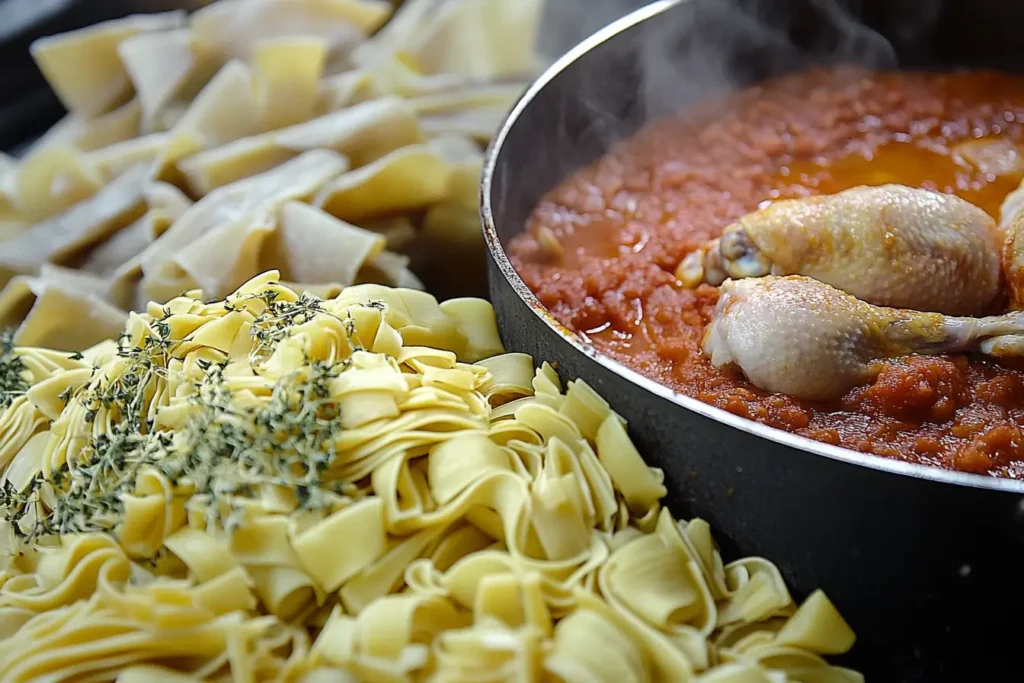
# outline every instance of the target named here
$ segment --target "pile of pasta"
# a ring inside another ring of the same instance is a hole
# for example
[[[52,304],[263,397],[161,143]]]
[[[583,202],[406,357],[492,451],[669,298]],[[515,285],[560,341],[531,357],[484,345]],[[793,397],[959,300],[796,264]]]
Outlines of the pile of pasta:
[[[645,465],[618,414],[582,380],[563,384],[550,366],[502,349],[491,305],[480,299],[437,300],[421,291],[370,284],[350,286],[329,300],[289,289],[272,270],[253,279],[225,298],[205,301],[197,290],[130,315],[122,335],[77,354],[9,344],[2,357],[0,435],[0,681],[56,680],[179,681],[474,681],[809,683],[863,681],[858,673],[828,664],[822,656],[846,652],[855,641],[851,629],[820,590],[797,607],[775,565],[753,556],[724,564],[705,520],[676,521],[660,502],[666,492],[661,471]]]
[[[77,351],[118,333],[131,311],[199,286],[210,296],[223,297],[261,271],[276,268],[286,280],[330,298],[351,283],[376,283],[422,289],[409,264],[415,254],[470,254],[478,262],[483,254],[475,202],[483,148],[539,63],[533,48],[544,0],[407,0],[394,15],[388,0],[218,0],[189,15],[183,11],[131,16],[36,41],[31,47],[35,62],[70,113],[17,159],[0,155],[0,326],[18,326],[18,343]]]

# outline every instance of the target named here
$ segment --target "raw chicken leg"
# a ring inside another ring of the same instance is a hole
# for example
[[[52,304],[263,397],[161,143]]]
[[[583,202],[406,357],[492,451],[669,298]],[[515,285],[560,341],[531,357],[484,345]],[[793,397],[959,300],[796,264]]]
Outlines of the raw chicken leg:
[[[893,184],[874,186],[859,186],[834,194],[776,201],[767,207],[747,215],[725,229],[723,235],[688,255],[679,265],[675,276],[690,288],[704,281],[716,285],[729,278],[800,274],[825,282],[872,304],[961,315],[981,315],[989,311],[1001,292],[1000,235],[994,220],[980,208],[956,196]]]
[[[812,278],[802,276],[766,277],[724,281],[713,320],[704,332],[703,349],[717,368],[734,362],[754,385],[764,390],[812,400],[823,400],[840,396],[850,388],[871,378],[877,360],[915,353],[932,354],[973,350],[995,356],[1024,355],[1024,311],[983,318],[968,318],[874,306]]]

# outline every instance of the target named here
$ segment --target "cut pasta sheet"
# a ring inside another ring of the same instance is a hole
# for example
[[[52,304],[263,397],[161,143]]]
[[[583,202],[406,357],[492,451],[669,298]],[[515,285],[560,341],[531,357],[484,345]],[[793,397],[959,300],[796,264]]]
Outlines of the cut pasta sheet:
[[[444,160],[425,146],[416,145],[400,149],[371,164],[348,172],[322,187],[314,199],[315,204],[336,216],[352,221],[357,221],[392,211],[403,212],[424,208],[446,197],[450,170]]]
[[[432,140],[424,145],[410,145],[396,150],[374,162],[343,174],[320,189],[314,199],[314,203],[334,215],[350,221],[361,221],[376,216],[420,210],[448,199],[456,181],[455,176],[469,173],[475,184],[482,164],[482,155],[477,146],[464,138],[447,136]]]
[[[311,150],[265,173],[219,188],[191,206],[163,235],[149,246],[140,256],[144,290],[151,299],[162,300],[197,286],[212,296],[223,296],[258,271],[259,256],[263,243],[276,229],[278,208],[286,201],[308,199],[326,182],[345,170],[348,165],[346,158],[331,150]],[[345,256],[334,253],[337,259]]]
[[[356,279],[356,283],[363,284],[382,283],[390,286],[408,289],[422,290],[425,288],[423,283],[410,269],[411,258],[405,255],[389,251],[384,251],[365,263],[360,270]]]
[[[410,103],[417,112],[423,114],[443,114],[484,107],[499,108],[507,111],[513,106],[527,86],[526,82],[518,81],[491,85],[472,85],[453,90],[411,98]]]
[[[399,54],[386,54],[382,55],[374,53],[367,55],[356,53],[353,57],[354,64],[361,70],[368,74],[372,87],[380,91],[392,93],[409,98],[432,95],[466,87],[468,79],[458,74],[426,74],[417,69]]]
[[[3,243],[0,249],[0,281],[6,281],[12,274],[34,274],[43,264],[63,261],[85,248],[102,240],[142,215],[145,209],[144,190],[148,171],[143,165],[131,169],[90,198],[75,205],[63,213],[41,223],[36,224]]]
[[[274,137],[276,143],[282,147],[296,151],[318,148],[330,148],[348,156],[355,165],[362,165],[373,161],[402,146],[424,141],[415,112],[404,99],[393,96],[385,96],[373,100],[357,104],[339,111],[277,132]]]
[[[132,309],[134,305],[134,287],[142,274],[142,253],[191,207],[192,202],[175,186],[160,182],[152,182],[144,190],[146,212],[137,220],[118,232],[109,239],[90,249],[77,263],[78,268],[108,281],[111,302],[125,309]]]
[[[173,102],[181,98],[191,99],[223,63],[223,59],[205,48],[187,27],[170,31],[141,33],[127,38],[118,45],[118,54],[132,82],[141,113],[140,130],[152,132],[160,128],[160,114]]]
[[[269,170],[295,157],[297,153],[292,150],[279,146],[272,135],[263,135],[243,138],[221,146],[199,152],[182,160],[178,165],[188,184],[188,188],[195,196],[204,196],[223,186]]]
[[[26,156],[46,147],[59,144],[70,146],[82,152],[87,152],[132,139],[139,134],[142,117],[142,110],[137,97],[104,114],[88,119],[72,113],[67,115],[29,147]]]
[[[454,74],[477,80],[491,80],[521,76],[535,71],[538,66],[533,44],[519,39],[521,35],[535,36],[543,14],[544,0],[524,0],[513,3],[502,0],[481,0],[474,2],[449,2],[434,0],[410,0],[400,9],[392,23],[373,40],[362,46],[356,58],[372,62],[375,58],[400,50],[405,57],[427,74]]]
[[[327,114],[376,97],[371,76],[366,70],[358,69],[349,69],[338,73],[326,76],[319,82],[316,113],[319,115]]]
[[[498,129],[508,110],[501,106],[468,108],[456,112],[437,114],[426,114],[421,117],[421,124],[425,133],[429,135],[454,134],[467,136],[482,142],[487,142],[493,136],[493,132]]]
[[[191,17],[191,27],[197,38],[213,48],[231,57],[247,59],[254,44],[267,39],[295,36],[308,36],[323,40],[332,52],[346,53],[385,22],[391,10],[390,3],[385,0],[291,0],[284,2],[277,0],[221,0],[197,11]]]
[[[492,86],[476,86],[414,98],[409,101],[420,115],[424,132],[430,136],[450,134],[466,136],[483,143],[487,142],[525,88],[525,84],[517,82]]]
[[[186,29],[136,35],[123,40],[117,47],[118,55],[125,68],[134,87],[144,117],[150,121],[160,109],[170,101],[196,66],[196,58],[193,50],[191,30]]]
[[[696,682],[802,681],[860,683],[863,677],[824,658],[850,650],[855,635],[822,591],[796,605],[775,564],[758,557],[723,561],[705,520],[675,520],[661,502],[666,493],[662,471],[646,466],[621,417],[583,381],[563,383],[550,366],[502,349],[493,310],[485,300],[461,298],[440,303],[424,292],[374,285],[344,287],[330,300],[288,289],[273,270],[248,281],[224,299],[204,301],[196,291],[130,316],[120,336],[76,355],[14,345],[7,337],[0,348],[3,388],[0,421],[0,680],[12,683],[40,679],[425,682],[478,680]],[[285,214],[317,212],[303,204],[286,203]]]
[[[494,0],[216,0],[195,11],[131,16],[37,41],[31,49],[41,69],[70,112],[17,159],[5,158],[0,172],[0,285],[15,276],[35,277],[46,263],[73,267],[108,281],[106,302],[132,311],[199,286],[208,296],[223,296],[263,268],[279,268],[288,280],[326,293],[354,283],[380,283],[411,288],[425,286],[409,268],[415,267],[444,291],[444,281],[464,282],[462,252],[474,249],[467,188],[478,181],[485,146],[503,111],[518,97],[531,73],[538,0],[505,7]],[[293,229],[279,230],[281,206],[296,201],[311,205],[308,211],[292,206],[287,213],[310,221],[319,244]],[[310,153],[321,154],[323,179],[314,181],[296,167]],[[155,187],[174,190],[173,206],[156,206],[147,192]],[[433,255],[451,251],[450,268],[435,267]]]
[[[184,24],[186,16],[181,10],[162,14],[146,15],[133,15],[122,19],[112,20],[70,32],[37,40],[31,46],[32,55],[47,81],[69,111],[88,119],[103,113],[127,99],[131,92],[130,78],[118,54],[118,47],[124,40],[140,33],[178,28]]]
[[[277,264],[284,278],[298,282],[336,282],[344,286],[354,284],[359,271],[385,249],[386,239],[380,235],[344,222],[316,208],[297,201],[288,201],[281,207],[277,227],[261,254],[261,262]],[[339,263],[337,255],[344,255],[344,260]]]
[[[101,188],[104,178],[87,161],[79,150],[71,146],[54,144],[34,151],[22,161],[11,181],[13,204],[19,215],[30,221],[43,221],[93,196]]]
[[[49,266],[44,268],[38,277],[19,276],[12,279],[0,292],[0,328],[15,328],[14,339],[19,345],[46,347],[64,351],[79,351],[117,335],[127,319],[127,314],[109,302],[109,282],[80,272]]]
[[[305,151],[317,149],[332,149],[344,154],[353,165],[363,165],[403,146],[420,142],[424,139],[414,112],[402,99],[389,97],[362,103],[322,117],[276,131],[239,139],[224,145],[199,152],[181,161],[179,165],[194,193],[204,195],[224,185],[277,166]]]
[[[319,94],[319,88],[330,46],[326,39],[315,37],[287,37],[265,40],[254,46],[252,59],[255,68],[256,101],[262,130],[272,130],[303,122],[314,117]]]
[[[233,60],[224,65],[188,106],[170,131],[170,136],[159,157],[153,170],[154,177],[160,178],[171,172],[176,162],[201,150],[221,145],[257,132],[258,128],[251,69],[242,61]]]
[[[158,132],[138,137],[108,146],[82,155],[83,162],[102,182],[109,182],[118,177],[128,169],[139,164],[149,164],[159,157],[172,139],[169,133]]]

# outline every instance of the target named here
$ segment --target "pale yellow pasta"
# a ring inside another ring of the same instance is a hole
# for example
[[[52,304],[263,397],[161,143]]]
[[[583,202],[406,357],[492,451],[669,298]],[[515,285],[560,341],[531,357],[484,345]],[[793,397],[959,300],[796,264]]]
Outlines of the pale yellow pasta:
[[[413,289],[424,289],[424,285],[419,279],[409,268],[411,260],[409,256],[385,250],[368,260],[360,270],[355,283],[380,283],[395,287]]]
[[[120,101],[131,89],[129,77],[118,55],[118,45],[125,39],[143,32],[164,30],[181,26],[185,19],[185,12],[178,11],[151,15],[133,15],[122,19],[112,20],[63,34],[37,39],[31,46],[32,56],[49,83],[68,110],[87,119],[103,113]]]
[[[146,171],[142,166],[130,170],[95,195],[47,221],[35,225],[4,243],[0,255],[0,282],[18,273],[31,274],[46,262],[57,262],[70,256],[81,249],[95,243],[141,216],[144,209],[144,187]]]
[[[66,116],[31,145],[26,153],[26,156],[48,146],[60,144],[70,145],[81,151],[86,152],[131,139],[139,134],[142,117],[142,109],[137,97],[104,114],[87,119],[72,113]]]
[[[262,130],[272,130],[303,122],[314,117],[319,91],[319,86],[330,46],[325,39],[314,37],[287,37],[264,40],[254,46],[252,57],[255,73],[256,101]]]
[[[507,112],[525,90],[527,83],[516,82],[497,85],[472,85],[454,90],[411,98],[410,103],[419,113],[431,115],[453,113],[464,109],[487,108],[498,108]]]
[[[356,165],[367,164],[403,146],[423,141],[422,133],[414,111],[405,100],[394,96],[385,96],[346,108],[276,132],[274,138],[278,145],[297,152],[322,147],[334,149],[346,155]]]
[[[532,45],[540,1],[408,0],[386,25],[391,6],[381,0],[219,0],[196,12],[122,20],[46,40],[35,49],[45,74],[73,111],[18,160],[0,158],[0,256],[0,321],[16,327],[0,344],[0,683],[31,680],[395,682],[538,681],[860,682],[864,679],[823,659],[851,649],[854,633],[821,591],[796,605],[776,566],[758,556],[723,561],[705,520],[677,521],[663,505],[664,474],[646,465],[614,407],[583,381],[562,381],[551,365],[504,350],[492,306],[477,298],[434,299],[409,268],[415,257],[457,279],[480,257],[481,241],[476,205],[484,143],[536,64]]]
[[[359,221],[368,217],[393,212],[409,211],[428,206],[446,197],[448,186],[450,167],[440,156],[426,146],[414,145],[399,149],[372,163],[347,173],[321,188],[314,200],[316,204],[331,214],[350,221]]]
[[[409,40],[438,10],[443,3],[436,0],[405,0],[391,19],[368,41],[359,46],[356,51],[356,59],[361,56],[365,59],[382,54],[393,54],[400,51],[404,43]]]
[[[102,181],[108,182],[118,177],[128,169],[140,164],[149,164],[159,157],[171,140],[170,133],[156,132],[107,146],[87,153],[83,155],[83,162],[91,168]]]
[[[254,133],[258,130],[251,70],[243,61],[231,60],[223,66],[187,107],[171,129],[168,141],[157,160],[153,173],[157,177],[168,175],[176,162],[201,150],[227,143]]]
[[[178,167],[185,177],[193,194],[204,196],[223,186],[269,170],[297,156],[295,151],[280,147],[271,135],[259,135],[240,139],[220,146],[198,152],[179,161]]]
[[[336,111],[374,96],[370,75],[367,71],[359,69],[351,69],[327,76],[320,81],[319,86],[316,112],[321,115]]]
[[[480,2],[462,2],[446,3],[432,12],[425,21],[400,38],[399,49],[410,57],[425,73],[443,73],[458,74],[477,79],[493,79],[518,76],[536,68],[535,55],[532,49],[532,40],[523,40],[515,36],[537,36],[544,3],[538,0],[509,3],[502,0],[484,0]],[[431,5],[429,0],[418,4]]]
[[[259,261],[259,250],[262,243],[274,230],[278,205],[288,200],[312,196],[319,186],[348,167],[345,158],[328,150],[313,150],[267,172],[220,188],[192,206],[158,239],[140,255],[147,296],[158,299],[165,299],[198,285],[211,295],[225,294],[234,286],[257,273]]]
[[[224,185],[272,168],[308,150],[323,148],[334,149],[342,153],[353,163],[359,165],[375,159],[399,147],[422,140],[418,123],[411,109],[398,99],[383,98],[274,131],[240,139],[195,154],[182,160],[179,165],[194,192],[204,194]],[[271,107],[273,115],[288,114],[280,107]]]
[[[147,209],[145,214],[133,223],[114,234],[111,238],[90,250],[87,256],[79,265],[79,269],[102,276],[113,276],[116,281],[121,275],[130,276],[141,267],[136,258],[151,243],[166,231],[193,203],[174,186],[155,181],[144,190]]]
[[[506,114],[508,109],[502,106],[488,106],[471,108],[449,113],[425,114],[421,117],[421,124],[425,133],[429,135],[455,134],[467,136],[483,142],[488,141],[499,127]]]
[[[503,353],[490,305],[470,298],[438,303],[422,292],[371,285],[350,286],[330,301],[297,294],[268,271],[224,299],[205,303],[194,292],[130,316],[115,353],[97,346],[79,359],[40,350],[11,349],[26,389],[0,412],[0,424],[21,446],[3,456],[0,583],[0,680],[82,676],[266,680],[457,681],[491,672],[549,681],[652,681],[813,680],[857,683],[864,679],[821,658],[850,649],[854,634],[821,592],[797,608],[774,564],[757,557],[723,564],[704,521],[677,522],[662,505],[662,473],[644,464],[611,406],[581,381],[564,386],[548,364],[535,371],[530,356]]]
[[[30,450],[28,444],[47,423],[46,416],[24,395],[12,396],[10,403],[5,409],[0,424],[0,466],[5,467],[4,482],[18,474],[8,469],[20,454],[27,453],[21,460],[28,461],[34,460],[33,454],[41,455],[40,443],[36,443]],[[35,472],[22,482],[27,482]],[[21,481],[20,476],[16,481]]]
[[[17,162],[7,154],[0,153],[0,219],[7,220],[17,219],[17,211],[13,203],[16,190],[15,186],[18,168]]]
[[[302,282],[336,282],[344,286],[354,284],[361,268],[383,252],[386,242],[383,236],[344,222],[312,206],[296,201],[288,201],[280,207],[278,227],[269,239],[261,258],[266,267],[275,266],[286,279]]]
[[[371,87],[377,91],[396,94],[409,98],[413,98],[447,92],[466,87],[468,79],[462,75],[446,73],[426,74],[414,67],[405,54],[375,53],[365,54],[357,50],[353,56],[353,62],[368,74]],[[371,46],[372,41],[364,46]]]
[[[346,51],[356,45],[364,35],[369,34],[384,22],[390,12],[389,3],[379,0],[292,0],[285,2],[278,0],[222,0],[194,13],[191,19],[191,26],[198,38],[206,44],[232,57],[247,58],[254,43],[267,39],[296,35],[311,36],[324,40],[332,51]]]
[[[19,166],[13,181],[13,204],[19,214],[31,221],[39,221],[50,217],[94,195],[104,182],[102,176],[76,147],[55,144],[40,148],[27,156]]]
[[[49,347],[64,351],[80,351],[117,334],[124,326],[126,314],[108,301],[109,296],[108,283],[87,274],[50,267],[44,269],[40,276],[18,276],[10,280],[0,292],[0,328],[14,328],[14,340],[20,345]]]
[[[195,41],[189,28],[168,31],[140,33],[126,38],[117,45],[117,53],[134,87],[146,127],[150,127],[156,116],[185,86],[189,78],[201,69],[201,62],[210,58]]]

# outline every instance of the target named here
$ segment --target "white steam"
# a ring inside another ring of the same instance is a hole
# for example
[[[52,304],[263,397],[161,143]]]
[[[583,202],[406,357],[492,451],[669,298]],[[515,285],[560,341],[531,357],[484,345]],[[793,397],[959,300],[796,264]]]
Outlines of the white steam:
[[[596,125],[614,130],[613,113],[607,105],[609,88],[638,93],[648,118],[669,113],[715,93],[732,90],[783,72],[798,70],[813,64],[855,63],[871,68],[896,68],[896,51],[887,39],[860,19],[850,8],[861,0],[689,0],[649,22],[642,45],[629,45],[627,41],[617,41],[615,49],[636,52],[638,84],[622,89],[621,74],[609,73],[605,80],[599,74],[578,86],[575,95],[605,119]],[[539,48],[551,61],[600,28],[646,4],[646,0],[548,0]],[[906,11],[888,13],[883,19],[893,27],[896,40],[920,36],[923,30],[936,25],[941,1],[910,3],[919,7],[911,17]],[[891,1],[905,10],[907,4]]]

